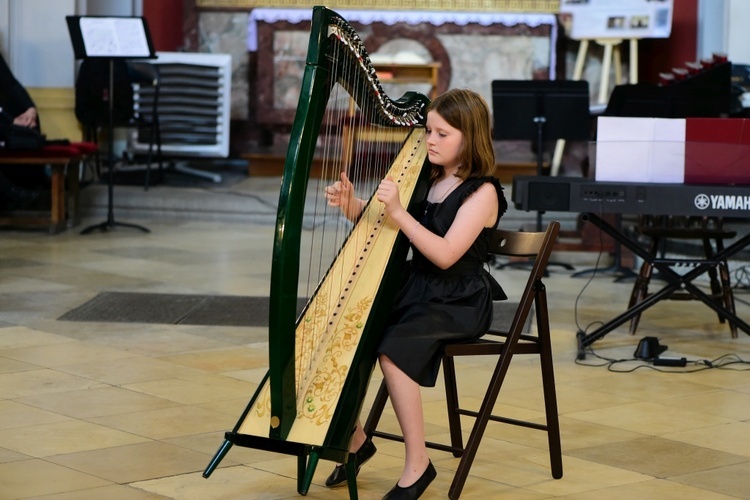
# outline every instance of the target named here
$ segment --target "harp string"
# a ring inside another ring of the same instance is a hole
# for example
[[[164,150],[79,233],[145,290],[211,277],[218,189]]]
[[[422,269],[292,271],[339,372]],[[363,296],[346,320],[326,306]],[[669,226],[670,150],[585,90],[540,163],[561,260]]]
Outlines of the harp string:
[[[400,132],[395,135],[386,127],[373,125],[378,119],[379,114],[376,103],[371,99],[364,99],[362,93],[371,92],[372,83],[362,71],[350,64],[337,63],[351,55],[347,48],[335,43],[331,52],[331,80],[348,82],[347,88],[335,83],[328,100],[316,154],[317,162],[320,166],[320,175],[310,180],[311,200],[306,204],[311,207],[310,222],[306,226],[309,230],[309,254],[301,264],[306,273],[301,273],[300,294],[307,301],[314,294],[334,259],[338,256],[343,244],[352,234],[353,224],[343,215],[338,207],[329,207],[324,194],[325,187],[339,180],[341,172],[345,172],[355,188],[355,197],[369,201],[402,145],[392,137],[399,137]],[[296,358],[296,385],[299,397],[306,384],[305,376],[310,373],[317,349],[326,330],[326,325],[313,325],[304,329],[297,342],[298,350]],[[323,303],[332,304],[339,300],[339,291],[346,287],[346,283],[338,282],[327,288]],[[364,246],[366,230],[356,233],[361,240],[347,247],[351,253]],[[356,103],[364,103],[363,107]]]
[[[303,248],[298,296],[305,302],[309,301],[323,277],[328,264],[331,260],[335,248],[339,246],[344,229],[327,205],[323,190],[332,180],[333,172],[337,169],[336,165],[341,154],[341,143],[334,131],[340,128],[336,111],[340,106],[340,85],[335,85],[331,92],[321,130],[320,138],[326,138],[316,145],[315,162],[320,165],[320,175],[309,180],[308,198],[305,203],[307,236],[309,241]],[[295,358],[295,382],[298,398],[302,396],[300,392],[305,385],[305,374],[309,373],[314,359],[313,353],[316,346],[320,344],[320,337],[322,333],[321,325],[311,325],[311,327],[301,329],[297,342],[297,354]],[[338,65],[333,64],[331,79],[336,82],[340,76],[336,72]],[[324,302],[328,303],[334,297],[326,297]],[[338,56],[334,53],[330,56],[334,61]],[[303,252],[308,249],[306,258]]]
[[[391,292],[396,290],[401,274],[400,263],[406,256],[406,241],[384,214],[381,204],[370,199],[387,167],[397,182],[403,201],[412,212],[426,192],[424,125],[429,98],[416,92],[408,92],[396,101],[384,93],[359,35],[336,13],[323,7],[315,7],[303,83],[281,184],[272,262],[268,341],[269,347],[269,370],[231,435],[255,437],[245,443],[277,449],[279,439],[322,447],[326,450],[345,451],[368,384],[380,331],[387,317]],[[337,207],[327,207],[323,187],[338,179],[340,171],[345,170],[355,185],[357,197],[372,201],[355,225],[344,218]],[[343,129],[366,129],[369,122],[375,131],[402,129],[406,132],[397,140],[380,141],[343,139]],[[398,155],[388,155],[388,145],[397,145]],[[348,108],[352,99],[358,104],[350,114]]]

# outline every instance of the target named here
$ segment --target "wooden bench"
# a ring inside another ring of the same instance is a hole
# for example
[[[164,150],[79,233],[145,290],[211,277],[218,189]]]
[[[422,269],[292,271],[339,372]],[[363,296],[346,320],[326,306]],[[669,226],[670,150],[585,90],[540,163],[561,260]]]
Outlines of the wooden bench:
[[[0,212],[0,226],[47,226],[50,234],[56,234],[79,223],[80,216],[78,212],[79,171],[76,167],[84,157],[95,152],[97,148],[95,144],[87,142],[65,145],[49,145],[39,150],[12,150],[0,149],[0,165],[7,167],[49,166],[51,170],[50,185],[50,210],[17,209]]]

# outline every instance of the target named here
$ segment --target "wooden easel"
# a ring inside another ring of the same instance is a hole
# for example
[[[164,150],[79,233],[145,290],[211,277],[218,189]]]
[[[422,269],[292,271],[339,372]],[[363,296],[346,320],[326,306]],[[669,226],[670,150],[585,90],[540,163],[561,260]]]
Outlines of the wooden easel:
[[[622,83],[621,46],[626,39],[619,38],[593,39],[595,43],[604,46],[604,51],[602,64],[601,81],[598,98],[598,104],[604,104],[608,101],[609,79],[610,72],[613,62],[615,67],[615,81],[618,85]],[[630,50],[630,62],[629,83],[637,84],[638,78],[638,39],[634,38],[628,39]],[[583,39],[580,44],[574,69],[573,78],[575,80],[581,79],[586,58],[590,42],[588,39]]]
[[[628,41],[630,49],[630,60],[629,83],[634,84],[638,82],[638,38],[598,38],[596,39],[581,39],[572,77],[573,80],[581,80],[591,40],[604,47],[597,104],[606,104],[609,96],[609,80],[611,69],[614,63],[615,77],[615,85],[622,85],[622,70],[621,47],[624,41]],[[553,156],[550,174],[554,176],[558,174],[565,143],[566,142],[558,139]]]

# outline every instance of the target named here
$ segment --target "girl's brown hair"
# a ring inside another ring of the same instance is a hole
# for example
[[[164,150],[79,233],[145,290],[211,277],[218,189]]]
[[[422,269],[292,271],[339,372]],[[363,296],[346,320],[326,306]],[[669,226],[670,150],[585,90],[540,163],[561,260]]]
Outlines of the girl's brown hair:
[[[485,100],[477,92],[467,89],[452,89],[439,96],[430,104],[428,111],[435,111],[449,124],[463,133],[463,146],[460,156],[461,169],[455,174],[464,180],[471,177],[493,176],[496,167],[489,108]],[[433,166],[432,175],[433,179],[440,175],[442,171],[439,167]]]

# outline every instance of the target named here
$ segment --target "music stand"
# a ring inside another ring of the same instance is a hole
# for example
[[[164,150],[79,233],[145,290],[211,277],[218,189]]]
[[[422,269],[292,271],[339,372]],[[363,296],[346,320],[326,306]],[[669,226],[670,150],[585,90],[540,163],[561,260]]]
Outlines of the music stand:
[[[139,225],[115,222],[113,206],[114,179],[114,85],[114,59],[155,59],[156,56],[146,21],[143,17],[93,16],[65,16],[76,59],[91,59],[95,58],[109,60],[108,93],[108,158],[109,167],[108,178],[108,216],[105,222],[87,227],[80,234],[87,234],[95,230],[107,231],[118,226],[135,228],[148,233],[148,229]]]
[[[561,139],[572,140],[590,140],[590,126],[589,107],[590,103],[588,82],[568,80],[494,80],[492,84],[493,126],[493,137],[497,140],[523,140],[536,141],[537,176],[544,176],[544,141]],[[537,211],[536,222],[536,231],[542,231],[542,211]],[[574,268],[567,264],[550,262],[571,270]]]

